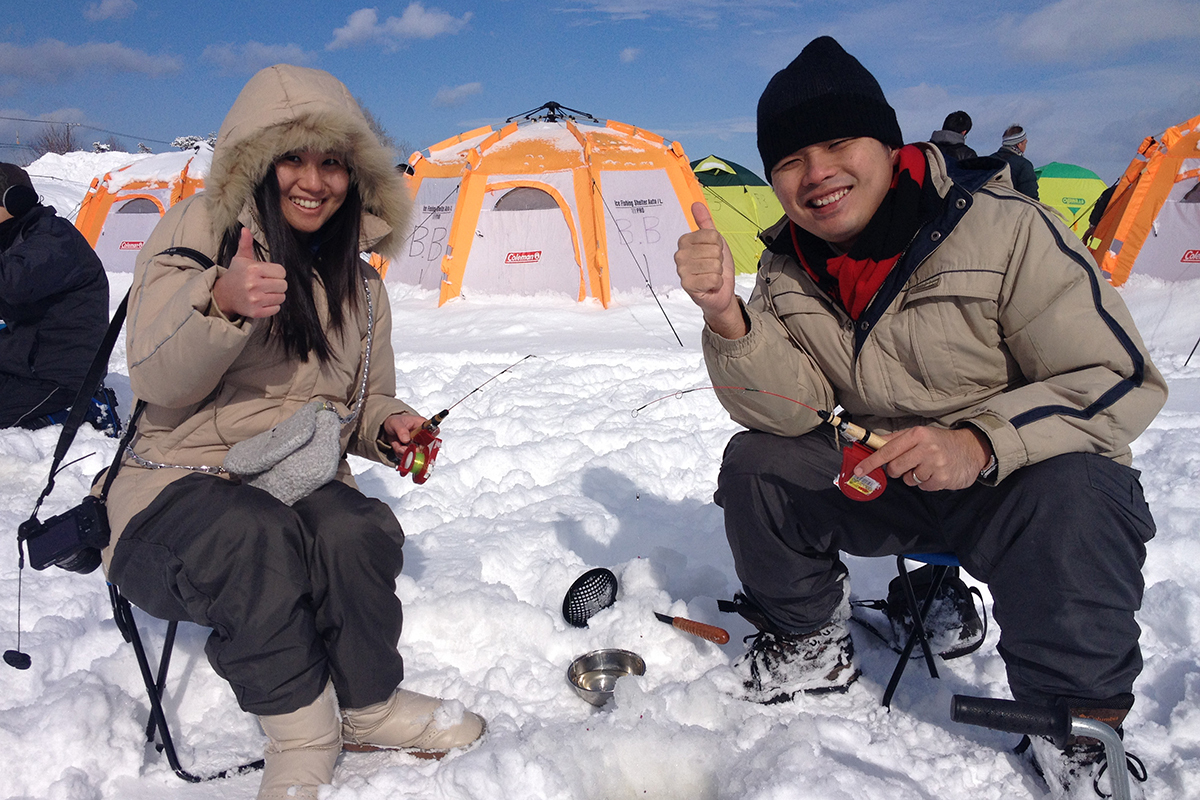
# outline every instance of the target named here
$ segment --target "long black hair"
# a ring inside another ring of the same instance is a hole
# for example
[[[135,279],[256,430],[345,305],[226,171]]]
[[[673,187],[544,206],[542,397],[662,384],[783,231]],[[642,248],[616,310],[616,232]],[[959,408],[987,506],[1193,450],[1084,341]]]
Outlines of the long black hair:
[[[283,265],[286,271],[287,293],[279,312],[268,319],[269,335],[278,338],[286,353],[305,362],[312,353],[322,365],[332,357],[328,336],[321,324],[314,296],[314,274],[319,277],[325,289],[330,327],[340,334],[347,320],[347,313],[358,307],[359,243],[362,201],[352,174],[346,197],[341,206],[321,228],[306,241],[302,240],[283,217],[277,176],[273,165],[253,191],[257,219],[265,235],[270,261]],[[236,224],[223,235],[216,262],[228,266],[238,248],[241,226]],[[267,257],[255,241],[256,257]]]

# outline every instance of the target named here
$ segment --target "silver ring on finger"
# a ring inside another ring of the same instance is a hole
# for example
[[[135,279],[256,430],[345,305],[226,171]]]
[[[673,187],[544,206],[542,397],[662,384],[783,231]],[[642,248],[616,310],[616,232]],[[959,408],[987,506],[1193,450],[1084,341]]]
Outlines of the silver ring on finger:
[[[911,473],[915,485],[920,485],[923,481],[917,475],[914,468]]]

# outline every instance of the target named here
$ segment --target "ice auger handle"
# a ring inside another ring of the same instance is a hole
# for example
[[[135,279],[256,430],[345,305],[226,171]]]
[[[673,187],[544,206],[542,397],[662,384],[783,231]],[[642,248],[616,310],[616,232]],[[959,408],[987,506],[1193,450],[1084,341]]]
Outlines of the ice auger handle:
[[[956,722],[984,727],[996,730],[1020,734],[1045,736],[1053,740],[1057,746],[1064,747],[1071,732],[1072,720],[1070,713],[1065,705],[1049,707],[1009,700],[958,695],[953,695],[951,706],[951,719]]]

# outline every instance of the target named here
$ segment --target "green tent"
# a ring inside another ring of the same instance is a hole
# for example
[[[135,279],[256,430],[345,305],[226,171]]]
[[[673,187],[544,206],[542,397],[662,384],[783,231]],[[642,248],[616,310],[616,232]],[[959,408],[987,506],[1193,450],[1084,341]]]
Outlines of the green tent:
[[[734,258],[736,271],[740,273],[754,273],[764,245],[757,235],[783,217],[783,210],[769,185],[748,169],[734,162],[710,155],[690,163],[702,188],[705,200],[712,214],[716,228],[727,240]]]
[[[1056,210],[1075,234],[1081,238],[1089,226],[1088,219],[1097,199],[1107,186],[1095,172],[1079,166],[1054,162],[1034,170],[1038,180],[1038,190],[1041,202]]]

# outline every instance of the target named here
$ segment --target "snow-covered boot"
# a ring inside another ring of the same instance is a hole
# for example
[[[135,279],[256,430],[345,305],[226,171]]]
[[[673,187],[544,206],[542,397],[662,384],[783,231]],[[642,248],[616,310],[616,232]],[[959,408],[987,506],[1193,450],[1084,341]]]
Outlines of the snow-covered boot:
[[[799,693],[844,692],[861,674],[855,661],[853,644],[847,624],[850,614],[849,604],[844,594],[843,599],[828,622],[813,632],[801,634],[790,634],[782,631],[759,612],[755,614],[749,601],[743,597],[735,598],[735,603],[749,604],[752,608],[738,610],[760,628],[760,632],[754,636],[746,653],[734,663],[733,668],[742,679],[746,700],[766,704],[787,702]]]
[[[343,709],[343,734],[346,750],[369,751],[383,749],[399,749],[424,758],[440,758],[453,749],[466,746],[481,737],[485,726],[484,719],[469,711],[458,701],[440,699],[398,688],[386,701],[359,709]]]
[[[257,800],[316,800],[319,785],[331,783],[337,758],[342,748],[342,726],[338,716],[337,700],[331,681],[314,702],[289,714],[259,716],[259,722],[270,741],[264,755],[265,763]]]
[[[1091,737],[1071,737],[1064,749],[1060,749],[1049,739],[1039,736],[1025,737],[1015,751],[1028,760],[1033,768],[1045,781],[1054,800],[1095,800],[1112,796],[1113,769],[1127,771],[1131,800],[1144,800],[1144,792],[1140,784],[1146,780],[1147,775],[1144,764],[1134,755],[1126,753],[1126,763],[1121,765],[1109,765],[1103,743]],[[1067,698],[1071,716],[1092,719],[1107,724],[1121,734],[1121,725],[1133,702],[1133,694],[1126,694],[1100,701]]]

